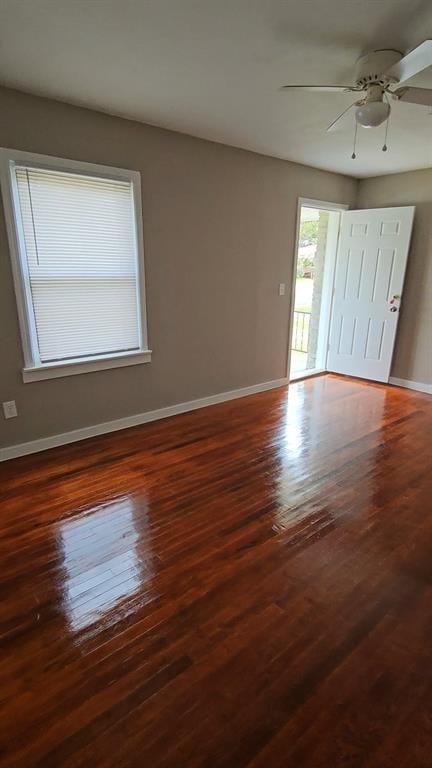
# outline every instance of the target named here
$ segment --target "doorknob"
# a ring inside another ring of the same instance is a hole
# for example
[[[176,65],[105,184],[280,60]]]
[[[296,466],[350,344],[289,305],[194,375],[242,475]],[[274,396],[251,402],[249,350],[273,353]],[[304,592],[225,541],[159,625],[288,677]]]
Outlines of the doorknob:
[[[391,308],[390,306],[390,310],[391,312],[395,312],[399,311],[397,309],[397,307],[393,306]]]

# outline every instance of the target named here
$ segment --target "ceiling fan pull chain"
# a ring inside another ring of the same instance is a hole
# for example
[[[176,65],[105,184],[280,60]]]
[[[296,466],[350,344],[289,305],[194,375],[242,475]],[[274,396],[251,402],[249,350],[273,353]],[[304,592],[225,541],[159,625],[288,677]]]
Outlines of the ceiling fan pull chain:
[[[389,118],[388,118],[386,122],[385,136],[384,143],[382,149],[383,152],[385,152],[388,150],[387,141],[388,130]]]
[[[353,147],[353,152],[351,156],[352,160],[356,159],[356,150],[357,136],[358,124],[356,120],[355,122],[354,138]]]
[[[387,141],[388,131],[389,127],[389,123],[391,111],[390,110],[386,121],[385,134],[384,143],[382,149],[383,152],[386,152],[388,150]],[[385,96],[386,100],[389,104],[389,101],[386,93]]]

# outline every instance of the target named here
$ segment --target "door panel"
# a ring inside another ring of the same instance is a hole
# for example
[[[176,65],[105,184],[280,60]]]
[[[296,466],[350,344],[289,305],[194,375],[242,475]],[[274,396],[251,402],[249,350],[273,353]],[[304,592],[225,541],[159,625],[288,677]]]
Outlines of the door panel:
[[[338,354],[342,356],[351,356],[353,352],[354,343],[356,330],[357,318],[351,317],[341,316],[340,329],[338,348]]]
[[[366,340],[365,357],[370,360],[380,360],[382,352],[382,348],[385,328],[385,321],[379,320],[376,318],[369,318],[367,332]]]
[[[342,214],[338,253],[336,265],[327,369],[335,372],[388,382],[397,326],[415,207],[409,207],[348,211]]]

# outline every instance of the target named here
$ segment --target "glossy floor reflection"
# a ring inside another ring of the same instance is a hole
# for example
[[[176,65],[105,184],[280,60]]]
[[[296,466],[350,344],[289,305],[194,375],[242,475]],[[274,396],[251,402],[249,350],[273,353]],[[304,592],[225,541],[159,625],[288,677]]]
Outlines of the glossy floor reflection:
[[[2,639],[0,711],[2,722],[0,765],[25,767],[150,766],[157,768],[265,768],[429,768],[432,748],[432,397],[409,391],[325,375],[283,388],[9,462],[0,466],[1,635]]]
[[[153,576],[150,536],[145,535],[146,530],[145,509],[140,511],[138,528],[135,523],[133,499],[125,497],[86,511],[59,524],[59,546],[62,556],[65,573],[63,610],[73,632],[97,624],[106,625],[107,621],[115,622],[123,615],[129,599],[139,592],[148,598],[147,587]],[[138,541],[145,552],[144,557],[138,553]]]

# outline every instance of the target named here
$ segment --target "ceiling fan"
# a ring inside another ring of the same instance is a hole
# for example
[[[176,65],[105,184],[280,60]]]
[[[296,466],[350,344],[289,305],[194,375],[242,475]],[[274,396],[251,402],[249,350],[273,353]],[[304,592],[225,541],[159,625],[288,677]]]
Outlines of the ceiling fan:
[[[397,101],[418,104],[432,107],[432,89],[412,87],[395,87],[432,65],[432,40],[426,40],[406,55],[394,50],[375,50],[359,58],[356,64],[353,85],[284,85],[280,90],[304,90],[322,92],[359,93],[361,97],[344,110],[328,127],[327,131],[333,130],[341,118],[355,106],[355,123],[367,128],[376,127],[388,120],[391,110],[388,95]]]

